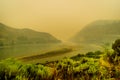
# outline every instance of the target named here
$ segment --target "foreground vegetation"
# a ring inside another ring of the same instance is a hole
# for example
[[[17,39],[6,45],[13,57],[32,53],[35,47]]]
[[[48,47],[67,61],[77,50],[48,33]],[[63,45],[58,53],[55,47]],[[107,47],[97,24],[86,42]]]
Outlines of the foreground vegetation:
[[[14,59],[10,59],[2,60],[0,63],[0,80],[120,80],[120,40],[116,40],[114,44],[112,45],[112,49],[105,49],[105,51],[103,51],[89,52],[84,55],[83,54],[79,54],[70,58],[65,58],[61,60],[57,61],[49,62],[47,62],[43,64],[38,63],[36,64],[25,64]]]

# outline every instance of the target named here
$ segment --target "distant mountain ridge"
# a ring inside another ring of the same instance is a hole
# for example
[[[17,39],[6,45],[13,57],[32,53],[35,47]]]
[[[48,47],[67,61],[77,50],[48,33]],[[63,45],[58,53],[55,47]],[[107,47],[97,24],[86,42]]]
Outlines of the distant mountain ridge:
[[[38,43],[36,44],[41,43],[60,43],[61,41],[57,39],[50,34],[48,33],[35,31],[30,29],[18,29],[12,28],[4,24],[0,23],[0,45],[6,45],[21,44],[29,44]]]
[[[71,39],[72,42],[81,43],[99,43],[97,44],[105,43],[109,43],[115,40],[116,39],[120,38],[120,20],[97,20],[99,21],[95,21],[89,24],[80,31],[73,37]]]

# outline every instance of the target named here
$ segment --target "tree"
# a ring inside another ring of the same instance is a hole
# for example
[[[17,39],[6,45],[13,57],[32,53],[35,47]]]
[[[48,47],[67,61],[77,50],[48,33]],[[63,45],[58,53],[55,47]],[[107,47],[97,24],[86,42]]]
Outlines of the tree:
[[[117,53],[118,56],[120,56],[120,38],[119,40],[118,38],[112,46],[112,50],[113,49],[115,53]]]
[[[0,40],[0,46],[4,46],[3,40]]]

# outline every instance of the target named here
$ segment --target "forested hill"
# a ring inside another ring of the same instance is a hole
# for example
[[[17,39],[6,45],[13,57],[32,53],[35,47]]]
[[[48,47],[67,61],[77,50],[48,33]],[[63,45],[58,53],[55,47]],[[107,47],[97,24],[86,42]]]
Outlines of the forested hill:
[[[0,45],[6,45],[21,44],[29,44],[38,43],[36,44],[41,43],[57,43],[62,42],[51,35],[51,34],[43,32],[39,32],[29,29],[18,29],[12,28],[4,24],[0,23]]]
[[[82,43],[80,42],[85,43],[99,43],[97,44],[101,43],[99,44],[103,43],[107,43],[105,42],[110,43],[116,39],[120,38],[120,20],[97,20],[99,21],[95,21],[89,24],[80,31],[73,37],[72,37],[71,41],[78,43]]]

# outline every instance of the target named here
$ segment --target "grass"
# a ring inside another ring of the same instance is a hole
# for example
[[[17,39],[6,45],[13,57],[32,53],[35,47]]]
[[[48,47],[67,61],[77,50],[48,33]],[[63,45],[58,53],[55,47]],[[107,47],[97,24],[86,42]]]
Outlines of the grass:
[[[119,80],[120,78],[120,57],[119,55],[120,53],[116,53],[116,49],[114,50],[109,50],[101,51],[89,52],[85,54],[79,54],[70,58],[67,58],[67,57],[60,60],[53,61],[44,63],[36,63],[28,64],[18,61],[20,60],[12,59],[8,59],[0,61],[0,80]],[[63,54],[67,52],[72,51],[72,49],[68,49],[64,48],[66,49],[62,49],[54,51],[53,51],[46,53],[46,55],[50,54],[52,55],[58,53],[63,53]],[[36,56],[35,57],[36,59]],[[29,60],[29,57],[28,58]]]
[[[19,61],[14,59],[10,59],[2,60],[0,63],[0,80],[59,80],[57,79],[66,80],[108,80],[113,79],[115,80],[119,78],[120,73],[119,64],[114,66],[111,66],[111,64],[113,64],[103,58],[108,58],[108,56],[103,56],[96,60],[93,56],[93,58],[88,56],[86,56],[87,54],[86,55],[82,56],[84,55],[77,55],[77,57],[75,56],[70,59],[71,58],[65,58],[61,60],[49,62],[42,64],[41,63],[37,64],[25,64]],[[76,58],[79,58],[79,60],[74,59]],[[101,55],[105,55],[104,53]],[[88,54],[90,55],[90,53]],[[93,55],[92,53],[91,55]]]

